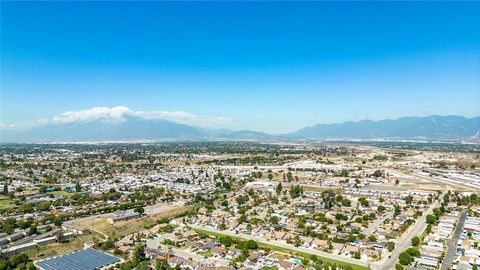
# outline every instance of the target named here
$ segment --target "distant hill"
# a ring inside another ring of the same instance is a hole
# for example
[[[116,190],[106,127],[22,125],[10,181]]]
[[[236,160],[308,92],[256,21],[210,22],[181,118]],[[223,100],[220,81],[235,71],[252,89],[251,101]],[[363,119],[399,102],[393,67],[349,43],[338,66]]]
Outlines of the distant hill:
[[[210,135],[210,137],[217,139],[222,139],[233,140],[237,139],[242,140],[272,140],[276,139],[276,136],[261,132],[246,130],[235,131],[233,130],[216,130],[212,132],[210,132],[207,130],[203,132],[205,132]]]
[[[480,133],[480,117],[470,118],[454,116],[405,117],[394,120],[348,122],[337,124],[321,124],[304,128],[292,133],[276,136],[260,132],[245,130],[237,131],[225,129],[204,129],[165,120],[149,120],[138,117],[128,116],[122,121],[113,122],[101,120],[64,124],[50,124],[23,129],[0,128],[0,142],[91,142],[114,141],[143,141],[176,140],[258,140],[266,141],[277,140],[306,139],[407,139],[430,140],[462,140],[477,141]]]
[[[100,120],[66,124],[50,124],[24,129],[0,129],[0,142],[4,143],[15,142],[92,142],[119,141],[147,141],[170,140],[204,140],[215,139],[238,140],[267,140],[274,137],[265,133],[250,131],[236,131],[225,129],[203,129],[187,125],[164,120],[149,120],[138,117],[129,116],[123,121],[116,121],[116,122]]]
[[[163,120],[148,120],[137,117],[128,117],[123,121],[116,122],[99,120],[88,122],[84,122],[65,124],[49,124],[22,130],[16,130],[6,129],[1,131],[1,142],[62,142],[95,141],[124,141],[147,140],[180,139],[198,139],[207,138],[208,135],[193,127],[186,125]]]
[[[310,127],[303,128],[295,132],[284,135],[289,138],[333,139],[425,139],[430,140],[434,139],[443,140],[451,140],[468,139],[474,137],[480,130],[480,117],[468,118],[460,116],[429,116],[427,117],[403,117],[396,120],[389,120],[373,121],[367,120],[356,122],[348,122],[337,124],[321,124]]]

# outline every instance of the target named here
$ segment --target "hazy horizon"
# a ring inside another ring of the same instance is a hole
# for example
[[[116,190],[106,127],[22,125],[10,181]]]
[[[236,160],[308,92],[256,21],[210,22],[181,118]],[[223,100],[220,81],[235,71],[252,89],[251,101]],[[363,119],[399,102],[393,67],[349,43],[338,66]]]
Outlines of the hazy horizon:
[[[87,123],[97,121],[108,123],[127,121],[130,117],[134,117],[146,120],[164,120],[202,129],[211,130],[253,131],[256,132],[261,132],[273,135],[280,135],[297,131],[303,128],[312,127],[318,125],[343,124],[350,122],[375,121],[398,120],[402,118],[417,117],[447,117],[451,116],[458,117],[464,117],[468,119],[480,117],[480,115],[469,116],[459,115],[438,115],[434,114],[426,115],[407,115],[394,118],[376,119],[369,119],[349,120],[338,122],[321,122],[299,127],[295,129],[281,132],[271,132],[262,130],[258,130],[250,128],[239,129],[223,127],[217,127],[224,122],[226,123],[232,120],[213,117],[195,115],[184,111],[174,111],[170,112],[164,111],[146,111],[136,110],[123,106],[116,106],[111,108],[105,107],[98,107],[77,111],[69,111],[49,118],[39,119],[36,121],[28,123],[6,125],[1,123],[0,129],[8,130],[9,129],[23,130],[51,124],[56,125],[65,125],[79,123]]]

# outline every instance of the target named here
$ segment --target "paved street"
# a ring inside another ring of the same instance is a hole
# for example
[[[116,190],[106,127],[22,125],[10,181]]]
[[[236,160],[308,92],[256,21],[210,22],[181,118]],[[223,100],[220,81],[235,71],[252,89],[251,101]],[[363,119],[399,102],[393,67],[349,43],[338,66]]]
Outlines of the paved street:
[[[460,215],[458,222],[453,234],[452,234],[451,238],[446,240],[447,247],[447,251],[443,263],[442,262],[441,270],[446,270],[451,269],[452,263],[455,257],[455,254],[458,240],[459,240],[462,233],[466,218],[468,212],[464,209]]]
[[[430,180],[428,181],[433,181],[445,184],[458,188],[460,190],[477,191],[479,187],[476,187],[468,183],[462,183],[458,181],[453,180],[449,178],[443,178],[435,177],[424,175],[422,171],[418,170],[416,170],[411,174],[418,178],[423,179]]]
[[[229,261],[225,259],[220,258],[210,257],[206,258],[193,252],[190,252],[169,246],[160,244],[163,240],[163,239],[168,238],[167,235],[162,235],[153,239],[149,239],[146,244],[148,248],[157,249],[164,251],[168,250],[174,253],[175,256],[182,257],[186,259],[191,259],[196,262],[200,264],[208,265],[225,266],[229,266]],[[172,234],[167,234],[170,235]]]
[[[185,258],[190,258],[196,262],[208,265],[227,266],[229,265],[229,261],[225,259],[212,257],[206,258],[195,253],[168,246],[161,244],[164,239],[168,239],[174,235],[174,232],[160,235],[152,239],[148,239],[146,242],[146,246],[153,249],[168,250],[172,251],[177,256]]]
[[[250,235],[240,234],[229,231],[222,231],[212,228],[203,226],[189,225],[192,228],[197,229],[208,230],[208,231],[220,233],[234,237],[254,240],[257,242],[275,246],[283,248],[290,249],[295,251],[307,253],[330,259],[336,260],[358,265],[365,267],[370,267],[370,263],[369,263],[348,257],[332,254],[325,252],[313,249],[302,247],[296,247],[292,245],[286,243],[275,241],[269,241],[261,237],[254,236]]]
[[[162,234],[151,239],[147,239],[146,244],[147,248],[156,249],[161,243],[164,239],[167,239],[173,236],[173,233],[169,233],[165,234]]]
[[[363,232],[363,234],[368,235],[366,236],[373,234],[378,228],[381,225],[385,222],[385,220],[393,218],[393,211],[392,209],[388,209],[389,212],[384,215],[383,217],[379,218],[372,224],[367,227]]]
[[[425,229],[427,225],[426,220],[426,216],[433,213],[433,209],[439,207],[441,202],[435,201],[429,209],[423,213],[423,215],[417,219],[416,223],[410,226],[410,227],[404,235],[402,239],[400,239],[392,253],[389,257],[383,259],[376,263],[372,264],[372,269],[381,270],[388,270],[395,269],[395,265],[398,260],[399,254],[411,246],[411,239],[415,236],[420,235]],[[443,198],[443,193],[438,197]]]

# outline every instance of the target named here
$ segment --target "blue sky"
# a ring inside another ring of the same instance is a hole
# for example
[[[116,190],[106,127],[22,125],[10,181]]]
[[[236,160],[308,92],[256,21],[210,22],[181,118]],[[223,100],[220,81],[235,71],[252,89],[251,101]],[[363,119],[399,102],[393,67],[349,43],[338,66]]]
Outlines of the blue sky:
[[[100,112],[110,114],[113,107],[122,106],[138,115],[148,115],[201,126],[256,130],[277,133],[292,131],[308,125],[368,119],[375,120],[415,115],[480,115],[480,2],[474,2],[370,2],[242,2],[51,2],[1,2],[1,96],[0,123],[4,126],[51,122],[56,117],[69,116],[72,121],[88,119],[98,111],[89,108],[104,107]]]

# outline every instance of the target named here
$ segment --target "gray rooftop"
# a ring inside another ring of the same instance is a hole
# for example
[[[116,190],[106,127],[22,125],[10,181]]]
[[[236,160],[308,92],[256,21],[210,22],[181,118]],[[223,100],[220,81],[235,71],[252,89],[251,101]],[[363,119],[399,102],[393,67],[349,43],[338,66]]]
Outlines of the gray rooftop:
[[[108,254],[91,248],[86,248],[88,249],[79,250],[60,256],[55,257],[36,262],[36,266],[42,269],[47,270],[94,270],[121,261],[117,257]]]

